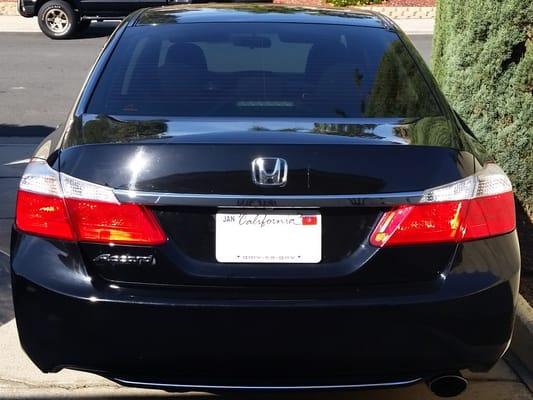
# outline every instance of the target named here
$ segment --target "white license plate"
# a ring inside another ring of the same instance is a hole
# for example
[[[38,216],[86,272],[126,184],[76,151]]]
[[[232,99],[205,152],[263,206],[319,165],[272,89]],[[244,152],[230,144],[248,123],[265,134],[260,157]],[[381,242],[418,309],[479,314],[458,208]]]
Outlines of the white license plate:
[[[266,213],[244,212],[218,212],[216,216],[216,258],[218,262],[229,263],[320,263],[322,256],[322,240],[321,215],[317,213],[307,213],[272,212]]]

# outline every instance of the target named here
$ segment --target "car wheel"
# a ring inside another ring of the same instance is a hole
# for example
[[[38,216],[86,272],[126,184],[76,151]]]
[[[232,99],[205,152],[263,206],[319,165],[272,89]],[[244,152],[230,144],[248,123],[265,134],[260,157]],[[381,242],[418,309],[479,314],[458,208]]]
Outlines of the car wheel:
[[[77,19],[72,7],[67,2],[60,0],[52,0],[47,2],[39,9],[38,18],[39,27],[45,35],[53,39],[65,39],[72,36],[76,29],[77,23],[76,24]]]
[[[83,20],[79,21],[76,28],[78,32],[82,32],[89,28],[91,24],[91,20]]]

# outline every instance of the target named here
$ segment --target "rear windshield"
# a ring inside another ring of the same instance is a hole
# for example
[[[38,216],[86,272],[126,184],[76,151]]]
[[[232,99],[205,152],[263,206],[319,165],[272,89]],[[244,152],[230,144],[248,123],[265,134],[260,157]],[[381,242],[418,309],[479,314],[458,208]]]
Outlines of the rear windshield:
[[[88,113],[109,115],[247,117],[424,117],[441,115],[439,109],[432,94],[407,50],[396,34],[383,29],[337,25],[285,23],[190,23],[129,28],[121,39],[98,83],[88,106]]]

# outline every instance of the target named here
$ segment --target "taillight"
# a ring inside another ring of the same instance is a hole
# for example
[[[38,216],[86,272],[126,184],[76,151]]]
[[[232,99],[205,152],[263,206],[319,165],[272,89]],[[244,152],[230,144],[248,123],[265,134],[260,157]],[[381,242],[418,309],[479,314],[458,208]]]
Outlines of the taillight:
[[[510,181],[502,170],[494,164],[488,164],[482,171],[467,178],[442,186],[425,191],[418,203],[398,206],[384,213],[370,237],[370,243],[375,246],[380,247],[429,243],[449,242],[453,243],[484,238],[509,233],[515,229],[515,211],[514,198]]]
[[[70,222],[63,198],[19,190],[17,197],[16,214],[16,225],[19,230],[33,234],[65,240],[74,240],[74,234]]]
[[[165,242],[166,237],[152,212],[141,205],[119,203],[111,188],[98,185],[58,173],[41,160],[34,159],[28,165],[22,178],[17,198],[15,224],[18,229],[27,233],[65,240],[74,241],[142,245],[158,245]]]
[[[76,233],[79,241],[147,245],[155,245],[164,243],[165,237],[157,221],[151,211],[142,206],[134,204],[116,204],[94,201],[74,199],[67,199],[66,202],[72,222],[76,229]]]

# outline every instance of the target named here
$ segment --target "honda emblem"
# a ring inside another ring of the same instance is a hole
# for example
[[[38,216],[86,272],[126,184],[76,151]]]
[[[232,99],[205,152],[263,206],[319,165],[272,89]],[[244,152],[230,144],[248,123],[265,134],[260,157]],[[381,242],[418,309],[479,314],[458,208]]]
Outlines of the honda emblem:
[[[262,186],[275,186],[280,187],[285,186],[287,182],[288,166],[286,161],[281,158],[255,158],[252,163],[252,177],[254,184]]]

